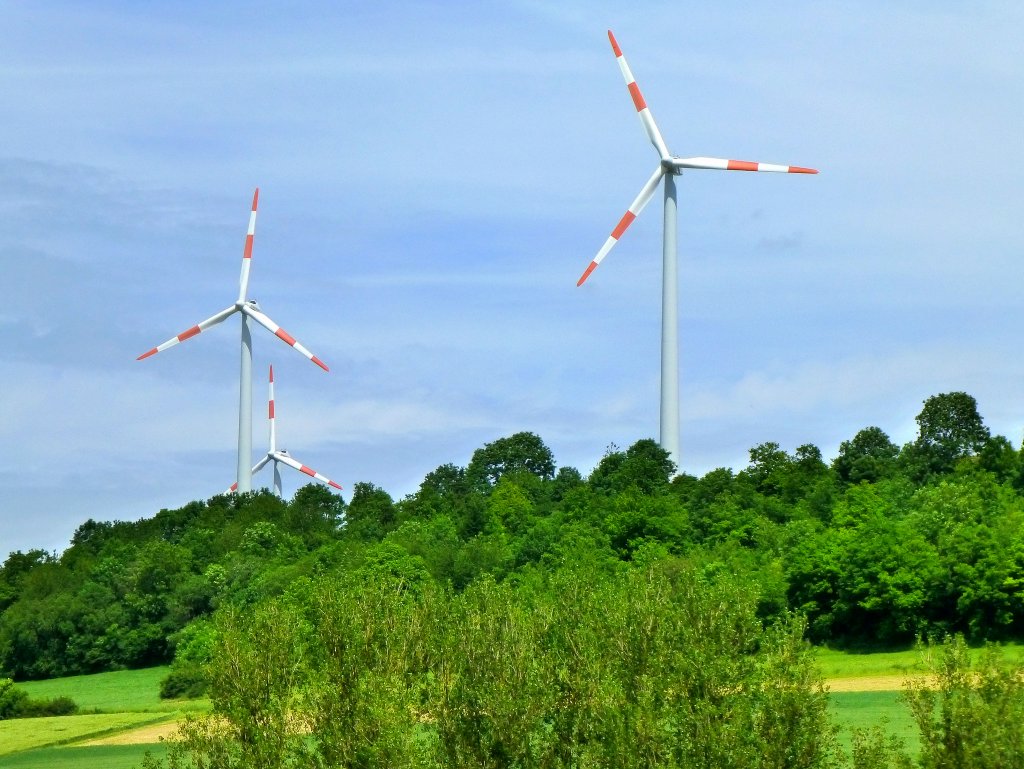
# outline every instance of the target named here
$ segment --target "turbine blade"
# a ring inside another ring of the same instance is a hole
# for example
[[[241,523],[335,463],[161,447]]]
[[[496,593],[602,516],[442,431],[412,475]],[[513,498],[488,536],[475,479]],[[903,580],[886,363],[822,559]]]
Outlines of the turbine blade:
[[[243,254],[240,278],[238,301],[243,303],[247,297],[247,291],[253,246],[258,202],[259,188],[257,187],[254,193],[249,221]]]
[[[342,490],[341,486],[328,478],[320,474],[308,467],[298,462],[288,455],[281,452],[277,452],[273,455],[276,460],[284,463],[297,470],[330,486]]]
[[[273,366],[271,364],[269,376],[269,392],[268,413],[269,431],[270,453],[276,452],[275,408]]]
[[[265,314],[261,311],[256,309],[250,305],[242,305],[242,311],[251,317],[285,342],[294,348],[325,371],[329,371],[329,368],[318,358]]]
[[[738,160],[704,157],[693,157],[689,158],[672,158],[671,163],[676,169],[702,169],[740,171],[785,173],[818,174],[818,170],[809,168]]]
[[[582,285],[614,246],[625,231],[650,201],[665,171],[660,164],[633,201],[613,231],[578,281],[577,286]]]
[[[269,453],[253,466],[251,470],[251,474],[255,474],[265,466],[269,462],[271,458]],[[225,494],[235,493],[237,490],[237,482],[231,485],[224,493]]]
[[[205,320],[167,341],[139,356],[136,360],[141,360],[163,351],[201,333],[211,327],[220,323],[232,314],[239,308],[232,306]]]
[[[626,60],[611,30],[608,30],[608,36],[621,71],[643,126],[650,140],[658,152],[660,157],[664,160],[670,157],[667,147],[650,110],[645,101]]]

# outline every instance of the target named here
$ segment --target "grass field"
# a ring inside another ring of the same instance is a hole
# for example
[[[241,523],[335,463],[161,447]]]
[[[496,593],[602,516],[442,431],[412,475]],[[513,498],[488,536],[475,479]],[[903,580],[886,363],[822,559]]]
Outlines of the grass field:
[[[0,720],[0,756],[37,747],[66,743],[92,736],[121,731],[168,717],[160,714],[148,713],[104,713],[71,716]]]
[[[860,653],[833,650],[819,647],[816,651],[816,660],[825,679],[884,676],[911,676],[924,674],[926,670],[921,653],[915,649],[893,652],[882,652]],[[1016,662],[1024,662],[1024,645],[1016,644],[1008,644],[1000,647],[1006,660]],[[972,655],[978,654],[981,649],[973,649]]]
[[[168,701],[159,699],[159,683],[168,671],[167,666],[147,669],[112,672],[17,684],[33,698],[71,697],[85,713],[73,716],[9,720],[0,722],[0,769],[39,767],[58,769],[77,767],[115,769],[139,766],[148,749],[156,755],[164,755],[167,749],[157,744],[123,745],[74,745],[90,738],[121,732],[171,718],[182,711],[209,709],[207,700],[182,700]]]
[[[161,700],[159,696],[159,682],[167,675],[169,667],[163,666],[145,669],[119,671],[39,681],[19,682],[17,686],[23,689],[33,698],[51,698],[63,695],[69,697],[77,703],[82,711],[117,712],[175,712],[185,710],[204,709],[204,700]]]
[[[148,751],[158,758],[166,755],[166,748],[161,745],[126,745],[121,746],[69,747],[51,747],[0,757],[0,769],[133,769],[139,766]]]
[[[28,719],[0,722],[0,769],[61,769],[73,767],[115,769],[139,766],[148,749],[158,756],[166,753],[163,745],[74,745],[90,736],[127,730],[188,710],[209,710],[207,700],[167,701],[159,699],[159,683],[169,668],[160,667],[17,684],[35,698],[69,696],[88,714],[58,718]],[[899,700],[903,679],[927,672],[919,651],[856,653],[819,649],[816,656],[824,679],[882,679],[886,684],[887,691],[835,691],[830,694],[830,709],[839,730],[840,742],[848,751],[853,730],[880,725],[903,740],[913,756],[919,749],[918,736],[907,706]],[[1024,662],[1024,644],[1003,647],[1006,658]]]
[[[911,756],[917,756],[920,748],[919,736],[907,705],[900,700],[900,692],[884,692],[846,692],[830,694],[830,710],[834,721],[839,728],[838,738],[844,749],[849,751],[853,732],[857,729],[869,729],[875,726],[882,726],[887,733],[895,735],[903,741]]]

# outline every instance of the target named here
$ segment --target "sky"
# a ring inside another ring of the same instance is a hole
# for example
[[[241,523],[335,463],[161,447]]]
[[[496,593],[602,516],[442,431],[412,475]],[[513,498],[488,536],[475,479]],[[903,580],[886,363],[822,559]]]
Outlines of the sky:
[[[878,425],[899,444],[912,440],[924,398],[957,389],[972,393],[989,428],[1019,446],[1024,428],[1019,300],[1024,268],[1024,153],[1022,149],[1024,5],[1017,2],[644,2],[568,1],[314,3],[0,2],[0,293],[0,440],[0,554],[37,547],[60,552],[84,520],[135,520],[217,494],[235,480],[239,365],[237,317],[143,362],[135,357],[234,302],[253,189],[261,188],[249,296],[332,369],[325,373],[261,328],[254,328],[254,460],[264,451],[266,370],[275,365],[278,445],[346,488],[369,481],[401,499],[442,463],[467,464],[475,448],[524,429],[541,435],[559,464],[590,472],[609,447],[658,435],[662,206],[654,200],[582,288],[575,282],[657,164],[606,39],[612,28],[672,153],[818,167],[819,176],[691,171],[679,178],[682,470],[746,467],[749,447],[772,440],[788,451],[813,442],[828,459],[861,428]],[[305,479],[284,468],[286,497]]]

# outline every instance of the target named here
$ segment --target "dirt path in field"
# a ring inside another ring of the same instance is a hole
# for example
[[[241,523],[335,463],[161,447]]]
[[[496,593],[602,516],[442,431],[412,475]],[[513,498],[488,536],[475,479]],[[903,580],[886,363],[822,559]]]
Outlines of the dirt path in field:
[[[909,676],[902,674],[889,675],[827,679],[826,684],[831,692],[852,692],[903,691],[905,682],[910,679],[918,680],[925,676]]]
[[[153,744],[158,743],[161,738],[169,738],[177,729],[180,722],[180,717],[171,720],[153,724],[111,735],[78,743],[75,746]]]

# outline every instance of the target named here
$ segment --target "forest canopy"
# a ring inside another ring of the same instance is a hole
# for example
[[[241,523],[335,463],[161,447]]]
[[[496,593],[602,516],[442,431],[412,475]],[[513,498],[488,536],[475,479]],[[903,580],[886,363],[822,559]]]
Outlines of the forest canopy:
[[[755,617],[768,624],[792,614],[803,616],[808,640],[848,647],[909,645],[917,638],[962,633],[970,640],[1024,639],[1024,459],[1007,438],[990,434],[971,395],[953,391],[924,401],[915,440],[898,447],[879,426],[867,426],[843,442],[829,463],[812,443],[788,451],[771,441],[750,448],[748,465],[738,471],[722,467],[699,477],[679,473],[655,441],[643,438],[624,450],[612,446],[587,478],[573,467],[560,467],[540,436],[522,431],[477,448],[466,465],[444,464],[427,474],[416,492],[398,501],[372,482],[356,483],[348,501],[320,486],[305,486],[286,502],[264,491],[199,501],[134,522],[85,521],[60,555],[38,550],[10,553],[0,568],[0,676],[23,680],[165,663],[175,659],[181,687],[201,664],[216,616],[310,590],[313,584],[398,580],[409,592],[450,591],[453,596],[488,585],[543,585],[552,575],[569,570],[596,584],[654,562],[674,563],[708,580],[726,575],[750,594]]]

